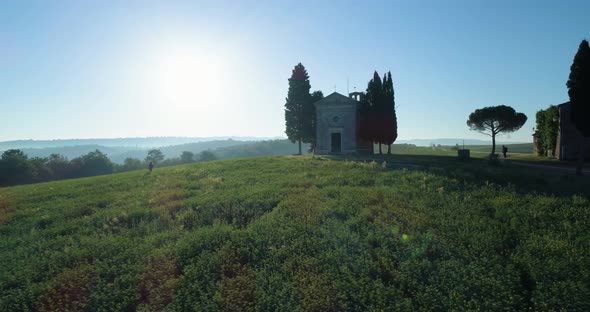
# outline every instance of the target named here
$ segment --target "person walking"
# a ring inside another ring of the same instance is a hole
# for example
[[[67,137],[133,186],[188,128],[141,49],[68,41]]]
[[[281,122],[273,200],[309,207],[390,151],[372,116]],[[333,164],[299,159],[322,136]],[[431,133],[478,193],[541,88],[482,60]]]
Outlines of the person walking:
[[[508,148],[504,145],[503,144],[502,149],[503,157],[506,158],[507,158],[507,156]]]
[[[149,173],[151,173],[153,169],[154,165],[152,161],[150,161],[150,163],[148,165]]]

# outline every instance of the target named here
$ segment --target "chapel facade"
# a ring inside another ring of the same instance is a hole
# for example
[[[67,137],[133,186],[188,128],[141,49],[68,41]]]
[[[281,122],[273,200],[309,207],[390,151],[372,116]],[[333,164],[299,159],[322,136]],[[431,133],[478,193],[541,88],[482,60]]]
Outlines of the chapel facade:
[[[335,92],[314,103],[316,111],[316,154],[350,154],[361,153],[369,150],[373,146],[365,144],[359,139],[358,135],[360,99],[361,92],[350,93],[348,97]]]

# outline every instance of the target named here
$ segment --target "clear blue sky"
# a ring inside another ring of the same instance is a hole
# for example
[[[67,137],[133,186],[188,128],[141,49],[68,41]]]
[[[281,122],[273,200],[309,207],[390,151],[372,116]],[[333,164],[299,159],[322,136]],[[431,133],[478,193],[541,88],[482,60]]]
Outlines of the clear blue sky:
[[[573,57],[581,40],[590,37],[590,1],[291,1],[99,1],[48,1],[6,0],[0,2],[0,140],[150,136],[284,136],[284,101],[292,68],[301,61],[308,70],[313,90],[347,92],[347,78],[351,89],[364,90],[374,70],[392,72],[396,94],[399,139],[426,138],[488,138],[469,130],[465,124],[468,114],[478,107],[505,104],[525,113],[530,119],[521,130],[500,140],[530,142],[536,110],[567,101],[566,82]]]

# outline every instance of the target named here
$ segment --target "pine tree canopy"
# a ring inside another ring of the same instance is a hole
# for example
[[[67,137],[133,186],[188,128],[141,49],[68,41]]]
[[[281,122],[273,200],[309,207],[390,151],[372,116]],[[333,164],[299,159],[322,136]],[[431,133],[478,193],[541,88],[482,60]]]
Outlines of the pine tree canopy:
[[[475,110],[474,112],[470,114],[467,123],[471,130],[475,130],[487,135],[492,136],[503,132],[506,133],[515,131],[521,128],[527,120],[526,114],[518,113],[510,106],[500,105],[501,106],[487,107]]]

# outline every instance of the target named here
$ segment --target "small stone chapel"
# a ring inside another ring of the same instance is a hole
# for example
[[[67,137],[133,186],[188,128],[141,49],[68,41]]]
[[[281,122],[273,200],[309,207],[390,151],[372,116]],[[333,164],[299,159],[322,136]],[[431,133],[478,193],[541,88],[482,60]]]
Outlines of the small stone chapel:
[[[316,111],[316,154],[348,154],[357,153],[370,149],[358,139],[357,131],[359,119],[360,92],[351,93],[348,97],[335,92],[314,103]]]

